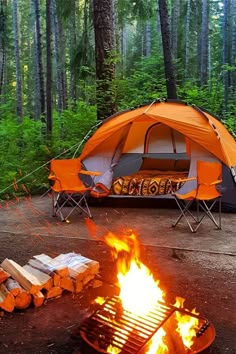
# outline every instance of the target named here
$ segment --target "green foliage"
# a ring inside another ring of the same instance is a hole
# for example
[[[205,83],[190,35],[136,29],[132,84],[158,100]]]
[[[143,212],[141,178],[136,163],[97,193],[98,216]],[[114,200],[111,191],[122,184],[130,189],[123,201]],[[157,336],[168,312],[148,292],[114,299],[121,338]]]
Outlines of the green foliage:
[[[27,189],[32,193],[40,191],[43,187],[47,188],[48,163],[50,159],[57,156],[62,158],[67,157],[72,157],[75,152],[78,157],[84,143],[83,138],[89,131],[96,121],[95,106],[89,106],[82,102],[78,102],[75,112],[68,110],[64,111],[61,115],[58,113],[54,113],[54,123],[53,136],[51,141],[47,142],[42,132],[44,127],[42,121],[35,121],[28,117],[24,117],[22,123],[18,124],[15,116],[8,114],[4,119],[0,120],[0,147],[1,151],[0,162],[1,169],[0,182],[0,197],[3,198],[7,195],[20,194],[25,194]],[[81,142],[81,146],[78,151],[77,149]],[[13,184],[18,180],[18,184]]]

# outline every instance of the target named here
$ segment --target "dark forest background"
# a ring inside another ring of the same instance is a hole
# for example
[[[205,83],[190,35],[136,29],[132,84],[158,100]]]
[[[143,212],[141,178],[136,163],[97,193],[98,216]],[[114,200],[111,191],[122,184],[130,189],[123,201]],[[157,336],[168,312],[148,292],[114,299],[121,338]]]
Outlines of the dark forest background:
[[[134,1],[114,0],[0,0],[0,145],[1,153],[0,162],[1,170],[0,181],[1,197],[5,198],[28,187],[33,192],[41,189],[47,176],[48,161],[54,156],[78,156],[85,141],[96,127],[99,121],[118,111],[144,104],[163,97],[176,98],[203,107],[217,116],[232,134],[236,134],[236,0],[140,0]],[[11,189],[6,187],[12,185]]]

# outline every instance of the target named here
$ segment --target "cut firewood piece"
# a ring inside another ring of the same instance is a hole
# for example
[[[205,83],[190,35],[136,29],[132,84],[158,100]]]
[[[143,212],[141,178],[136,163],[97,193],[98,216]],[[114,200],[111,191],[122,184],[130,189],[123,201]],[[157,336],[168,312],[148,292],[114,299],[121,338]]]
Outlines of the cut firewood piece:
[[[15,306],[15,301],[14,297],[8,290],[4,284],[1,284],[0,287],[0,308],[8,312],[12,312],[14,310]]]
[[[42,306],[42,305],[44,301],[45,297],[41,291],[39,291],[33,295],[33,302],[35,307],[38,307]]]
[[[82,282],[77,280],[75,283],[75,293],[78,293],[82,291],[83,287],[83,283]]]
[[[49,290],[53,285],[53,279],[48,275],[44,273],[39,270],[34,268],[27,264],[23,266],[24,269],[37,278],[42,285],[42,288]]]
[[[94,260],[92,260],[88,258],[81,255],[77,255],[77,258],[80,263],[87,266],[89,269],[89,273],[92,274],[97,274],[99,271],[99,262]]]
[[[30,306],[32,299],[32,295],[28,292],[21,288],[21,290],[19,294],[15,297],[15,308],[21,310],[28,308]]]
[[[4,281],[10,277],[10,274],[4,270],[0,267],[0,284],[4,282]]]
[[[2,268],[10,274],[12,278],[16,280],[23,288],[32,294],[37,293],[42,288],[42,284],[35,276],[31,274],[18,264],[12,260],[6,258],[1,264]]]
[[[54,298],[60,296],[61,296],[62,292],[62,288],[58,286],[55,286],[53,287],[49,290],[46,292],[45,298],[47,299]]]
[[[59,286],[63,289],[67,290],[71,292],[75,292],[75,281],[74,281],[69,277],[62,277],[60,280]]]
[[[67,266],[58,262],[55,258],[52,258],[44,254],[40,254],[42,255],[37,255],[33,257],[35,259],[39,261],[45,265],[52,271],[56,272],[60,277],[64,277],[69,275],[69,271]]]
[[[4,283],[4,284],[8,290],[13,296],[17,296],[21,291],[21,288],[18,282],[15,280],[11,278],[8,278]]]
[[[51,267],[48,267],[47,265],[36,259],[30,259],[28,262],[29,265],[34,268],[39,270],[40,271],[46,274],[52,278],[53,280],[53,285],[56,286],[59,284],[60,276],[51,270]]]
[[[78,254],[71,252],[73,253],[61,254],[54,259],[58,261],[58,262],[67,265],[69,269],[69,273],[71,277],[77,280],[81,280],[90,274],[94,274],[98,273],[99,269],[99,262],[89,259]]]
[[[94,275],[92,274],[87,275],[85,278],[84,278],[82,282],[83,284],[84,285],[85,285],[91,281],[93,278],[94,280]]]

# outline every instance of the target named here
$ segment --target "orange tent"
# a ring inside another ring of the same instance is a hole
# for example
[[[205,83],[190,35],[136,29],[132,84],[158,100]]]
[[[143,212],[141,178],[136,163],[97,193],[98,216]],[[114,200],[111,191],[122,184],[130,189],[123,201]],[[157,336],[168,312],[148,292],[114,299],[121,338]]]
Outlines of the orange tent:
[[[221,122],[205,111],[195,106],[190,106],[180,102],[169,102],[164,101],[155,103],[122,113],[113,116],[104,121],[102,125],[89,140],[85,146],[81,155],[81,160],[84,160],[89,154],[93,153],[98,149],[99,151],[99,145],[128,125],[137,124],[145,122],[151,125],[157,122],[162,123],[179,132],[209,151],[230,168],[236,166],[236,142]],[[138,137],[134,134],[131,138],[135,140]]]
[[[231,179],[236,181],[236,142],[221,122],[211,114],[205,110],[193,105],[189,105],[183,102],[167,100],[163,101],[154,102],[149,105],[116,114],[106,119],[87,142],[81,154],[80,159],[84,165],[89,170],[100,170],[102,174],[97,181],[101,185],[105,184],[107,192],[111,185],[111,181],[114,176],[123,174],[126,175],[139,169],[140,165],[134,162],[144,160],[145,158],[160,159],[173,159],[177,161],[181,159],[194,159],[194,154],[202,159],[211,159],[221,161],[228,171],[231,171]],[[119,169],[123,162],[123,167]],[[233,188],[236,188],[235,183]]]

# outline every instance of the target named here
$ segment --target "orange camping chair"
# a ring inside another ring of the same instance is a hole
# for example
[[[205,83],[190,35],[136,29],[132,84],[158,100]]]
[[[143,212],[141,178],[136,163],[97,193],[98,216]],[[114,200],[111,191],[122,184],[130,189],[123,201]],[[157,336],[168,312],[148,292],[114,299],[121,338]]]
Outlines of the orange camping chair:
[[[76,210],[81,214],[83,211],[89,218],[93,218],[92,217],[87,201],[87,199],[93,186],[93,176],[97,176],[101,174],[99,172],[85,171],[81,169],[81,163],[79,159],[73,158],[75,159],[65,159],[51,160],[50,165],[50,173],[48,177],[51,186],[52,194],[53,212],[53,216],[60,216],[61,220],[64,221],[69,222],[68,217]],[[80,174],[87,175],[91,177],[91,182],[89,186],[86,186],[80,178]],[[70,212],[65,216],[62,211],[66,207],[71,207]]]
[[[221,163],[215,162],[197,161],[197,177],[193,178],[186,178],[183,182],[187,182],[191,180],[196,180],[196,188],[195,188],[184,194],[178,192],[173,194],[179,208],[181,212],[178,218],[172,227],[174,227],[184,218],[192,232],[196,232],[202,223],[206,216],[213,222],[217,229],[221,229],[221,195],[216,186],[222,182],[222,167]],[[218,223],[212,213],[213,208],[218,200],[219,204],[218,209],[219,214]],[[190,208],[195,200],[197,208],[197,216],[194,215]],[[192,224],[189,220],[189,216],[197,224],[194,228]],[[200,210],[204,214],[200,215]]]

